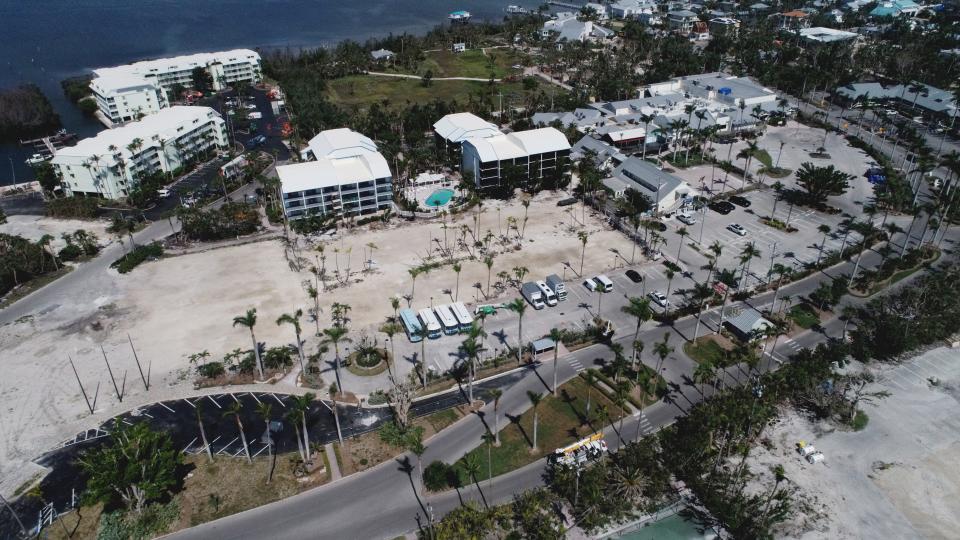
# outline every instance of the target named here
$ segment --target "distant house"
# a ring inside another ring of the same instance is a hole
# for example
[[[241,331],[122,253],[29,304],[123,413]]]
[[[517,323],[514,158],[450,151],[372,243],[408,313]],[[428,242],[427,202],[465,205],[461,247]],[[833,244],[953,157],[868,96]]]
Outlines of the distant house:
[[[570,155],[571,160],[578,161],[589,155],[593,156],[596,164],[600,169],[606,170],[610,168],[615,167],[627,159],[627,156],[620,153],[618,149],[590,135],[586,135],[574,144],[571,150]]]
[[[668,210],[681,203],[684,197],[692,193],[691,187],[683,180],[658,168],[649,162],[637,157],[629,157],[615,168],[612,175],[613,181],[604,180],[604,185],[616,193],[624,186],[634,190],[648,197],[653,204],[653,212],[660,212]]]
[[[736,19],[727,17],[717,17],[709,21],[709,29],[711,34],[717,36],[736,36],[739,31],[740,25],[740,21]]]
[[[699,20],[697,15],[691,11],[687,10],[678,10],[668,12],[667,17],[669,28],[673,31],[682,34],[688,34],[692,31],[694,23]]]
[[[554,18],[545,22],[540,32],[542,39],[548,39],[553,35],[558,48],[562,48],[564,42],[584,42],[610,38],[616,35],[613,31],[589,21],[580,21],[575,13],[568,12],[555,14]]]
[[[710,38],[710,34],[708,25],[706,22],[697,20],[699,21],[694,22],[691,32],[689,36],[691,40],[696,41],[702,41],[706,40]]]
[[[531,119],[532,125],[541,127],[548,126],[558,121],[564,128],[575,127],[578,131],[585,132],[596,127],[597,123],[601,121],[602,117],[601,113],[594,109],[578,108],[571,112],[552,113],[548,112],[534,114]]]
[[[794,10],[787,12],[778,14],[774,16],[778,21],[778,27],[783,30],[797,30],[810,27],[810,17],[808,13],[800,10]]]
[[[658,8],[656,3],[650,0],[620,0],[609,6],[610,17],[627,19],[628,18],[639,18],[640,15],[656,13]]]
[[[462,42],[458,43],[454,43],[451,48],[452,52],[457,53],[461,53],[466,51],[466,44]]]
[[[373,60],[376,61],[387,61],[392,60],[395,55],[395,53],[391,51],[381,48],[370,53]]]
[[[471,138],[484,138],[501,134],[497,126],[471,113],[452,113],[445,116],[433,124],[435,141],[438,148],[443,150],[452,156],[459,156],[463,142]]]
[[[753,341],[759,338],[765,330],[774,326],[771,322],[764,318],[761,313],[751,307],[745,307],[737,314],[730,316],[724,321],[724,325],[736,335],[736,337],[743,341]]]
[[[860,35],[855,33],[831,28],[821,27],[804,28],[799,31],[801,37],[807,41],[814,44],[822,44],[842,42],[855,40]]]
[[[603,21],[609,19],[609,16],[607,8],[604,4],[596,3],[588,3],[584,5],[584,10],[592,10],[596,15],[598,20]]]
[[[869,15],[876,18],[889,17],[914,16],[918,14],[922,7],[911,0],[891,0],[881,2],[872,10],[870,11]]]

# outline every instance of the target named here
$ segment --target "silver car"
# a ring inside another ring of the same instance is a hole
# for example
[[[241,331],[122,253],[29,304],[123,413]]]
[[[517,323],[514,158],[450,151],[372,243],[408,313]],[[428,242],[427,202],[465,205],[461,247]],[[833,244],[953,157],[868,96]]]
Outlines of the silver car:
[[[726,228],[732,232],[740,236],[746,236],[747,232],[745,228],[738,224],[734,223],[727,226]]]

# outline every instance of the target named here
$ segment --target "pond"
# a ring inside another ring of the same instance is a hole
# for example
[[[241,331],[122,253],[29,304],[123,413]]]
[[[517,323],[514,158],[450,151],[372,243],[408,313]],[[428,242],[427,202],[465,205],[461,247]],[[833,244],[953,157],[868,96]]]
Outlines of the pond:
[[[454,195],[453,191],[449,189],[437,189],[424,201],[425,205],[432,207],[440,207],[444,206],[450,202]]]

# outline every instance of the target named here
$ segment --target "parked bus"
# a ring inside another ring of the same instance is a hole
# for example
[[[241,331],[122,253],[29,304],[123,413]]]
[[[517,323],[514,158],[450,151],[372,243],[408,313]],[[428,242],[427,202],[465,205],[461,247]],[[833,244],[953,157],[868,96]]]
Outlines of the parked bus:
[[[455,334],[459,332],[459,325],[458,321],[454,316],[448,305],[439,305],[434,308],[434,310],[443,328],[444,333],[450,335]]]
[[[418,313],[420,321],[427,329],[427,334],[430,339],[436,339],[442,336],[442,329],[439,321],[430,308],[420,309]]]
[[[420,342],[423,338],[420,333],[422,330],[422,326],[415,313],[411,309],[406,308],[399,310],[399,317],[406,333],[411,342]]]
[[[549,306],[554,306],[558,304],[557,296],[551,288],[547,284],[545,281],[536,281],[536,285],[540,290],[543,296],[545,303]]]
[[[461,331],[465,331],[469,330],[473,323],[473,319],[463,302],[456,302],[450,305],[452,311],[457,320],[458,320]]]

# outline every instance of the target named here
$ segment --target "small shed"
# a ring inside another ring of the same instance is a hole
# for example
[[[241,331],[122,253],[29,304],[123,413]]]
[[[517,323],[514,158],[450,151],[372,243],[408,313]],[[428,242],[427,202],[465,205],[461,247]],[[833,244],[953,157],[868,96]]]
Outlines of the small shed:
[[[378,61],[387,61],[392,60],[395,55],[395,53],[389,50],[383,49],[381,48],[370,53],[373,60]]]
[[[466,50],[466,45],[463,41],[459,43],[454,43],[452,46],[452,52],[457,53],[465,52]]]
[[[550,338],[546,337],[534,341],[530,343],[531,350],[536,358],[537,355],[552,351],[556,348],[556,342]]]
[[[737,337],[743,341],[752,341],[758,339],[765,330],[774,326],[771,322],[764,318],[761,313],[754,309],[749,307],[742,310],[737,314],[731,316],[724,321],[725,326],[733,332]]]

